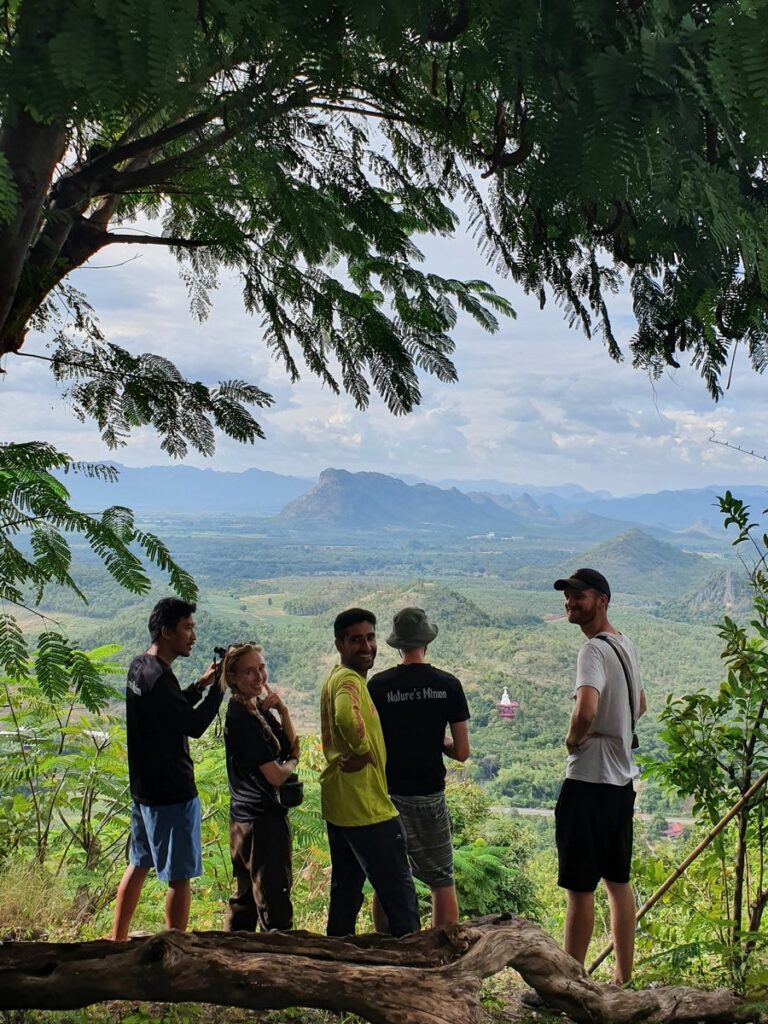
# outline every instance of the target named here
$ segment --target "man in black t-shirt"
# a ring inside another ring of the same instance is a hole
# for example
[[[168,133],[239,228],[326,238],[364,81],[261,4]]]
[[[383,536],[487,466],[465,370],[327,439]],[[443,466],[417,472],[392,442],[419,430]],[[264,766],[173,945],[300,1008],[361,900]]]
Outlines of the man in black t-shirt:
[[[414,876],[430,887],[432,894],[432,927],[457,922],[458,910],[453,872],[453,850],[450,822],[444,796],[445,782],[443,755],[464,762],[469,755],[467,723],[470,716],[461,683],[455,676],[434,667],[426,662],[427,647],[437,635],[437,627],[428,622],[425,612],[418,608],[405,608],[394,617],[394,628],[386,643],[401,652],[402,664],[373,676],[368,683],[369,692],[379,714],[387,752],[386,770],[389,793],[399,812],[407,832],[408,852]],[[383,914],[374,897],[374,920],[378,930],[386,930]]]
[[[200,737],[214,719],[223,697],[219,686],[211,686],[217,675],[213,663],[197,682],[182,691],[171,666],[176,657],[188,657],[196,640],[193,614],[197,605],[174,598],[164,598],[154,607],[149,620],[151,643],[146,653],[135,657],[129,669],[126,687],[126,728],[130,789],[133,800],[129,863],[118,888],[111,939],[125,940],[146,877],[153,867],[159,879],[168,883],[165,911],[165,927],[186,930],[190,904],[190,879],[202,875],[200,824],[200,807],[187,737]]]

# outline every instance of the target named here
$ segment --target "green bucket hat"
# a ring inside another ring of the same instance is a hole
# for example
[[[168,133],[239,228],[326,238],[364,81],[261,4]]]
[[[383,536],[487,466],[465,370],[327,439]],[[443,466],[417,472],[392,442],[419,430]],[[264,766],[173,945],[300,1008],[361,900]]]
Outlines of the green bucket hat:
[[[398,612],[393,618],[393,630],[385,642],[390,646],[399,650],[410,650],[421,647],[425,647],[433,641],[438,633],[438,628],[428,622],[425,610],[414,607],[407,607]]]

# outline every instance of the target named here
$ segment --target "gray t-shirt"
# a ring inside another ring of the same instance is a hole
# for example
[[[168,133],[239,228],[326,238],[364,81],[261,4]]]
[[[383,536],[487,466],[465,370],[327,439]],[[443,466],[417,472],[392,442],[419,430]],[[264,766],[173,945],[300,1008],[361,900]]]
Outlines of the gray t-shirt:
[[[591,686],[600,694],[597,712],[586,738],[577,751],[568,757],[566,777],[588,782],[624,786],[639,773],[631,751],[632,725],[626,679],[617,654],[605,641],[592,637],[579,650],[574,697],[581,686]],[[634,644],[624,634],[610,634],[610,641],[620,646],[627,662],[632,682],[635,715],[639,709],[642,686]]]

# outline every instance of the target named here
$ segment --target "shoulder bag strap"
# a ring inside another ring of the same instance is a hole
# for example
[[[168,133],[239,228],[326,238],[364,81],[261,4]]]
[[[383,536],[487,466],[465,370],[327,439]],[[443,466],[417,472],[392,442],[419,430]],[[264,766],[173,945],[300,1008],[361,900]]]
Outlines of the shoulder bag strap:
[[[606,635],[602,634],[597,634],[595,638],[603,641],[614,651],[622,667],[626,682],[631,716],[632,731],[635,732],[636,722],[633,691],[630,672],[620,647]]]

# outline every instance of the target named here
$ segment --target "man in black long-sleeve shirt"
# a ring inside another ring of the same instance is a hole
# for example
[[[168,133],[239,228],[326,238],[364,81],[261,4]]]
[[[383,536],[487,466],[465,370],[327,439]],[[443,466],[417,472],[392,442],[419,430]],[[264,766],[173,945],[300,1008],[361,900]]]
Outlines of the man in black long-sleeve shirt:
[[[131,828],[130,861],[118,888],[112,933],[113,940],[125,940],[148,871],[154,867],[159,879],[169,883],[164,915],[166,928],[187,929],[190,901],[190,879],[202,874],[199,802],[187,737],[200,737],[215,717],[223,692],[213,684],[217,674],[213,663],[196,683],[182,690],[170,666],[177,657],[188,657],[196,640],[194,617],[197,605],[168,597],[157,603],[148,621],[152,643],[145,654],[135,657],[129,669],[126,690],[126,725],[130,784],[133,805]]]

